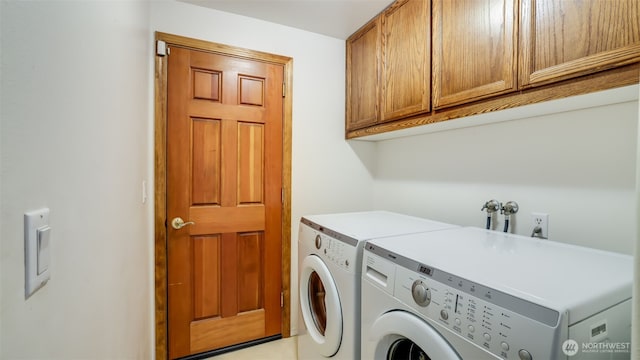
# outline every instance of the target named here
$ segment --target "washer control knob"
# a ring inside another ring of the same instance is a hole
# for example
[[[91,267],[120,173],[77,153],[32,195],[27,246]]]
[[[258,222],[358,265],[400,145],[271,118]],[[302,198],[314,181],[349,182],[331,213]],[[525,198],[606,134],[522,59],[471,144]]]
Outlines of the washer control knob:
[[[322,240],[320,235],[318,235],[320,234],[316,235],[315,240],[315,247],[318,249],[320,249],[322,245]]]
[[[468,328],[469,332],[472,333],[475,331],[475,327],[473,325],[469,325]]]
[[[531,354],[526,350],[524,349],[520,349],[518,353],[520,359],[523,360],[531,360],[533,359]]]
[[[425,283],[421,280],[415,280],[412,286],[412,295],[415,302],[419,305],[423,307],[428,306],[431,300],[431,294],[430,290]]]
[[[444,309],[440,311],[440,316],[443,320],[447,320],[448,318],[448,312]]]
[[[349,261],[347,260],[345,260],[345,264],[348,268],[349,264]]]

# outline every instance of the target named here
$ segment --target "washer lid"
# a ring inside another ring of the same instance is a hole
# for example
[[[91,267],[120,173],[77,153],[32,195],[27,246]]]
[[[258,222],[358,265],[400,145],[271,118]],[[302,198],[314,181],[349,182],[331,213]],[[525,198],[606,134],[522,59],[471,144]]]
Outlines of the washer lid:
[[[358,241],[368,240],[375,238],[429,231],[433,231],[454,228],[458,228],[458,226],[441,222],[385,211],[368,211],[366,212],[355,212],[304,216],[302,221],[314,227],[318,227],[317,230],[323,231],[319,227],[326,228],[347,236]]]
[[[387,259],[400,264],[402,259],[410,259],[420,264],[435,268],[474,282],[558,311],[569,311],[569,324],[575,323],[595,313],[631,297],[633,266],[633,260],[631,256],[534,238],[469,227],[435,232],[415,234],[373,240],[368,243],[400,256],[397,260]]]

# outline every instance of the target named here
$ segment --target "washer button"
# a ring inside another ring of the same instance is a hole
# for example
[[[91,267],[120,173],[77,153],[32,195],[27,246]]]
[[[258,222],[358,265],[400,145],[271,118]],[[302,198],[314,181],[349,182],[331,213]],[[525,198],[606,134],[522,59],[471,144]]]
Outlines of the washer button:
[[[455,324],[458,326],[462,325],[461,324],[461,320],[458,318],[455,319]]]
[[[485,341],[489,342],[490,340],[491,342],[491,335],[487,333],[485,333],[483,334]]]
[[[509,344],[503,341],[502,343],[501,341],[501,346],[502,350],[507,351],[509,350]]]
[[[469,325],[468,328],[469,332],[472,333],[476,330],[475,329],[473,325]]]
[[[448,318],[448,313],[445,309],[441,310],[440,315],[443,320],[447,320]]]
[[[521,360],[533,360],[532,356],[531,355],[527,350],[522,349],[520,350],[519,350],[518,354]]]

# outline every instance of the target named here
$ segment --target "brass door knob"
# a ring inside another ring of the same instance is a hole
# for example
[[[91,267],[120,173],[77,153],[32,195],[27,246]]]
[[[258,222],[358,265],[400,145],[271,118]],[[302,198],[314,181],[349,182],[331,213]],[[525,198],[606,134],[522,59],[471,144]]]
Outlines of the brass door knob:
[[[178,230],[188,225],[193,225],[196,223],[192,221],[185,222],[182,218],[178,217],[175,217],[171,222],[172,227],[177,230]]]

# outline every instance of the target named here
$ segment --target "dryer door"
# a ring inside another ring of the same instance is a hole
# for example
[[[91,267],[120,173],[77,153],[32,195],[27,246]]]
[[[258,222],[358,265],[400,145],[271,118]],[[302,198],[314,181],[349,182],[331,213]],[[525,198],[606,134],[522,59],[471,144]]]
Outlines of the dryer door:
[[[327,357],[333,356],[339,349],[342,337],[343,320],[340,300],[336,284],[326,264],[318,256],[310,255],[303,260],[301,268],[299,293],[302,316],[307,331],[317,346],[317,352]]]
[[[460,356],[450,344],[432,327],[421,319],[409,313],[402,311],[392,311],[384,314],[376,320],[372,327],[371,335],[376,345],[375,354],[375,359],[401,360],[438,360],[442,359],[453,360],[461,360]]]

